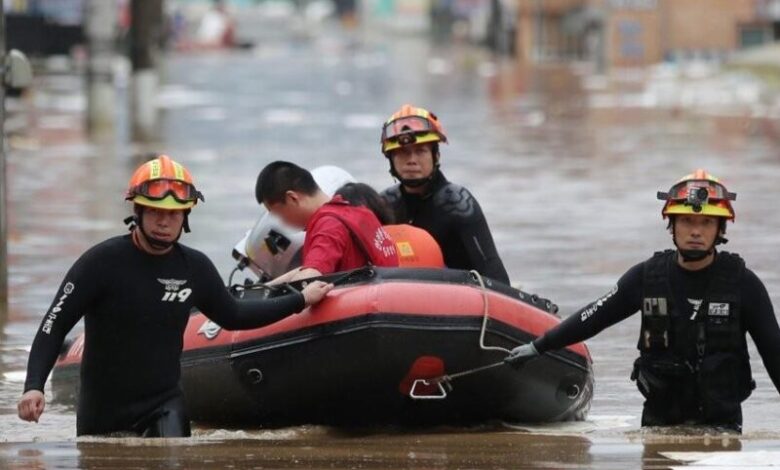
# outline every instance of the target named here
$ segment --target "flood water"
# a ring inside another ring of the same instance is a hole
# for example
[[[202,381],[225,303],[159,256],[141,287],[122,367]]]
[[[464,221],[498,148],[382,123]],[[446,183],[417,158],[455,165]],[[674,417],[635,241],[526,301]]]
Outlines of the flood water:
[[[162,111],[159,143],[130,145],[126,131],[96,142],[85,139],[83,80],[69,73],[47,73],[25,100],[10,102],[8,159],[10,308],[0,336],[0,463],[10,468],[252,468],[256,467],[443,468],[667,468],[676,462],[659,453],[721,450],[778,451],[780,400],[751,343],[752,366],[758,387],[744,406],[745,426],[741,438],[697,435],[680,429],[664,433],[640,430],[641,397],[629,379],[640,319],[633,317],[588,342],[594,361],[596,388],[589,421],[575,425],[410,431],[383,429],[342,431],[313,427],[269,431],[196,428],[194,438],[168,441],[76,439],[74,412],[50,403],[39,425],[26,424],[15,418],[30,342],[67,268],[89,246],[126,230],[122,223],[130,208],[122,200],[127,180],[145,152],[163,152],[188,165],[207,201],[195,207],[184,243],[206,252],[226,278],[232,267],[231,248],[258,216],[253,187],[258,170],[274,159],[289,159],[309,168],[333,163],[380,189],[393,183],[378,143],[382,121],[405,101],[428,107],[438,113],[451,142],[442,148],[442,167],[449,179],[467,186],[479,199],[513,283],[557,302],[564,317],[610,289],[621,274],[656,251],[672,246],[654,194],[698,166],[724,178],[730,190],[738,192],[736,223],[729,226],[729,250],[740,253],[766,285],[776,306],[780,297],[779,219],[774,210],[780,195],[780,100],[749,77],[696,74],[683,80],[671,70],[614,72],[607,77],[593,75],[586,66],[552,65],[527,69],[464,45],[433,47],[424,38],[351,35],[334,30],[315,38],[297,37],[262,42],[254,50],[168,55],[159,102]],[[126,81],[119,76],[118,101],[127,97]],[[123,127],[128,113],[121,106],[117,118]]]

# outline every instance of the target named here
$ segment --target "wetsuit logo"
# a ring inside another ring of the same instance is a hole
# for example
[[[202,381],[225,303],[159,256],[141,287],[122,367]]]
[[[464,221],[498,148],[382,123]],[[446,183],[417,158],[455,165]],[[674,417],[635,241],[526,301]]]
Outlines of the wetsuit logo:
[[[165,286],[165,291],[161,301],[166,301],[175,302],[173,301],[185,302],[192,292],[191,288],[180,289],[183,285],[187,283],[187,280],[163,279],[158,278],[157,281]]]
[[[68,282],[63,287],[63,295],[58,300],[57,304],[49,311],[41,328],[42,332],[46,334],[51,334],[51,330],[58,315],[61,311],[65,301],[74,290],[75,286],[72,282]]]
[[[580,313],[581,323],[586,321],[603,306],[605,302],[606,302],[618,292],[618,286],[616,285],[607,293]]]

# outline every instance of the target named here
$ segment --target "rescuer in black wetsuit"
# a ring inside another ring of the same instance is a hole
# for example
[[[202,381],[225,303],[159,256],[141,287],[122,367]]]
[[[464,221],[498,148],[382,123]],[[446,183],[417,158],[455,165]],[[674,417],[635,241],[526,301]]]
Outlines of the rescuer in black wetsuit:
[[[741,432],[742,422],[741,404],[751,393],[755,385],[752,380],[745,334],[749,333],[776,388],[780,392],[780,331],[769,296],[763,284],[738,255],[715,250],[715,245],[725,242],[726,221],[735,219],[731,201],[737,197],[703,169],[683,178],[666,193],[659,193],[659,198],[666,201],[662,213],[670,218],[669,227],[677,249],[661,252],[628,270],[609,293],[579,311],[534,341],[514,349],[507,360],[517,362],[585,340],[641,310],[642,322],[638,347],[641,356],[635,362],[632,378],[646,399],[642,417],[642,426],[659,426],[687,424],[721,427]]]
[[[407,223],[427,230],[439,244],[447,267],[457,269],[475,270],[487,277],[509,284],[509,277],[496,249],[489,227],[479,204],[472,194],[465,188],[448,181],[439,168],[439,143],[447,140],[438,118],[426,109],[405,105],[391,116],[382,128],[382,151],[390,163],[390,173],[401,183],[385,190],[382,194],[392,209],[397,223]]]
[[[61,349],[65,337],[83,315],[85,319],[85,336],[77,417],[77,435],[128,433],[150,437],[178,437],[190,435],[190,428],[179,385],[183,334],[192,308],[197,308],[218,324],[227,329],[248,329],[268,325],[321,300],[332,286],[321,282],[312,283],[301,292],[266,300],[237,300],[228,293],[215,267],[204,254],[178,243],[182,229],[188,230],[187,216],[201,195],[194,187],[190,174],[184,167],[163,155],[142,165],[131,180],[127,198],[134,203],[135,224],[130,234],[109,239],[93,247],[80,257],[68,272],[35,337],[29,357],[24,393],[18,405],[19,418],[37,422],[45,407],[44,385]]]

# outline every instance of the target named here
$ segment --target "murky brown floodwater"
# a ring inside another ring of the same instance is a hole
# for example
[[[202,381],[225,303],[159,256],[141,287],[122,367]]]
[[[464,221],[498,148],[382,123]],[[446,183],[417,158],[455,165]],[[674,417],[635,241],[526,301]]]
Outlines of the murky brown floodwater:
[[[11,300],[9,318],[0,335],[0,464],[13,468],[118,468],[389,467],[666,468],[671,462],[658,452],[712,450],[778,450],[778,396],[755,352],[752,366],[759,386],[745,406],[745,434],[740,439],[640,432],[638,422],[642,399],[629,380],[639,319],[630,319],[589,342],[595,363],[596,389],[589,423],[532,427],[529,432],[503,428],[403,432],[383,429],[347,434],[311,427],[275,431],[198,429],[195,438],[156,443],[133,440],[75,441],[74,413],[51,404],[39,425],[24,424],[14,416],[30,342],[64,272],[81,252],[98,241],[124,231],[123,186],[144,151],[164,151],[189,165],[208,200],[192,214],[193,231],[183,241],[208,253],[226,277],[232,265],[230,249],[255,220],[254,181],[259,168],[274,158],[290,159],[309,167],[336,163],[379,189],[392,183],[378,145],[380,123],[401,103],[412,102],[432,108],[441,117],[452,144],[443,148],[443,168],[450,179],[468,186],[482,203],[513,281],[558,303],[564,316],[608,290],[627,268],[670,244],[654,193],[697,166],[724,177],[731,189],[739,193],[737,223],[729,228],[729,249],[740,253],[764,281],[776,305],[780,297],[780,273],[777,269],[780,222],[773,209],[780,196],[780,103],[744,78],[677,81],[660,72],[597,78],[578,68],[547,67],[531,70],[493,61],[483,52],[465,48],[432,49],[423,39],[376,38],[355,43],[335,32],[314,40],[264,42],[256,51],[173,56],[166,61],[166,84],[159,101],[164,110],[160,144],[139,147],[128,144],[123,134],[105,142],[87,143],[81,125],[84,102],[82,81],[68,74],[42,76],[28,100],[12,103],[9,167]]]

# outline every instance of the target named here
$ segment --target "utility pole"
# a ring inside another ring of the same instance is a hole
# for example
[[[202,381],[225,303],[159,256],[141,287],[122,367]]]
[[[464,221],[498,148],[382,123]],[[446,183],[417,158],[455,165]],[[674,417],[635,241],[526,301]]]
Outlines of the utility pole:
[[[0,325],[4,324],[8,309],[8,269],[7,248],[8,234],[7,201],[6,153],[5,140],[5,93],[6,87],[11,87],[21,89],[30,85],[32,81],[32,70],[26,56],[18,50],[12,50],[6,53],[6,29],[4,8],[0,4]]]
[[[5,72],[6,50],[5,37],[6,37],[5,14],[4,8],[0,4],[0,66],[2,66],[3,76],[0,80],[0,325],[5,323],[8,307],[8,275],[7,242],[8,231],[7,224],[7,189],[6,166],[5,135]]]
[[[116,96],[113,80],[114,43],[116,35],[117,12],[115,1],[97,0],[89,0],[86,4],[86,17],[85,28],[88,39],[88,71],[87,75],[88,91],[87,127],[90,133],[94,135],[113,131],[115,118],[115,104]]]
[[[535,31],[535,45],[534,58],[536,63],[542,62],[545,48],[544,42],[545,38],[544,23],[545,15],[544,11],[543,0],[536,0],[535,5],[536,18]]]
[[[143,141],[153,140],[157,137],[158,129],[158,114],[155,102],[159,81],[157,68],[163,31],[163,0],[131,0],[131,13],[132,21],[130,33],[131,40],[130,57],[132,65],[132,99],[131,104],[133,135],[135,139]]]

